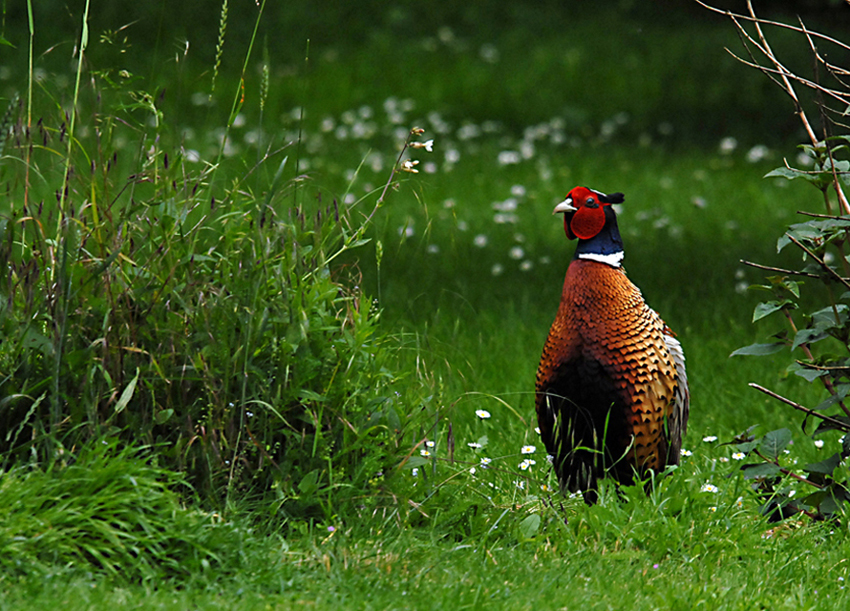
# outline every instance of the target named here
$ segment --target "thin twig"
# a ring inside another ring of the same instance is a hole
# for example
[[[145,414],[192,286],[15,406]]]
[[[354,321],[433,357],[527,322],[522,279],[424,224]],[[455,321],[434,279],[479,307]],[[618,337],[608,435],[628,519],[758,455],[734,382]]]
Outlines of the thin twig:
[[[784,274],[802,276],[816,279],[821,277],[819,275],[808,272],[791,270],[775,267],[767,266],[744,260],[740,260],[740,263],[759,269]]]
[[[780,395],[756,383],[748,383],[749,386],[774,398],[798,410],[827,422],[836,426],[841,430],[846,430],[850,428],[847,424],[829,416],[820,413],[795,402]]]
[[[789,240],[799,247],[832,277],[847,288],[850,289],[850,282],[839,274],[798,240],[789,234],[786,234]]]
[[[816,213],[801,210],[797,210],[797,214],[813,217],[820,218],[835,220],[850,220],[846,215],[844,216]]]
[[[810,369],[822,371],[837,372],[846,373],[850,373],[850,366],[829,366],[817,365],[813,363],[809,363],[799,360],[795,361],[800,365]]]
[[[699,0],[695,0],[698,4],[711,11],[717,13],[722,14],[731,18],[736,18],[748,21],[755,20],[749,16],[714,7]],[[785,23],[757,18],[757,20],[763,24],[790,30],[802,33],[803,29]],[[811,33],[815,37],[834,44],[846,50],[850,50],[850,46],[838,40],[823,34],[816,32]]]
[[[776,459],[772,459],[767,457],[758,450],[757,449],[752,452],[767,462],[777,467],[782,474],[811,485],[820,489],[824,487],[823,485],[812,481],[795,473],[788,469],[781,466]]]

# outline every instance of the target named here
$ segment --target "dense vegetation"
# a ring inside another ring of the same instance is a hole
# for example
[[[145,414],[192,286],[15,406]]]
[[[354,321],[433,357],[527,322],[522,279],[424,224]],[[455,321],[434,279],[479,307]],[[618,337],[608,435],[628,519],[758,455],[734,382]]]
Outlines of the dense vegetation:
[[[769,522],[744,472],[740,445],[720,445],[753,424],[790,429],[788,452],[775,457],[789,473],[823,459],[839,432],[825,434],[826,450],[774,403],[746,386],[755,379],[813,406],[827,393],[769,360],[727,358],[733,350],[765,339],[745,287],[763,278],[740,259],[790,266],[800,257],[774,245],[800,208],[822,211],[801,182],[762,176],[796,153],[802,130],[770,82],[727,58],[722,46],[739,44],[733,27],[692,7],[663,12],[623,1],[589,13],[557,3],[511,5],[510,27],[487,8],[441,8],[420,19],[414,6],[377,7],[363,20],[338,7],[317,13],[313,3],[220,5],[178,20],[179,7],[87,7],[48,20],[49,2],[32,8],[32,52],[28,16],[10,11],[4,21],[0,92],[7,102],[0,159],[0,302],[0,508],[0,594],[9,606],[251,607],[302,604],[372,608],[489,604],[498,607],[618,606],[627,597],[635,608],[809,608],[844,608],[846,520]],[[627,193],[621,216],[628,272],[684,343],[691,381],[692,419],[681,468],[643,489],[605,490],[595,508],[554,493],[533,416],[532,379],[571,251],[550,207],[576,183]],[[774,46],[793,66],[807,66],[807,47],[781,31]],[[823,298],[818,291],[801,296],[803,309]]]

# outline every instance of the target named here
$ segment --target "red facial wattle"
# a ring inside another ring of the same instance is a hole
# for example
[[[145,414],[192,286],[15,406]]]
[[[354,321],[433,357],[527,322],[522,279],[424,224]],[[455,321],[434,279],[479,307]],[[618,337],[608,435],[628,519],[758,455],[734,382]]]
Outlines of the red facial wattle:
[[[580,239],[590,239],[597,235],[603,228],[606,221],[603,206],[597,203],[592,207],[585,205],[581,206],[572,216],[569,225],[570,232],[576,237]]]

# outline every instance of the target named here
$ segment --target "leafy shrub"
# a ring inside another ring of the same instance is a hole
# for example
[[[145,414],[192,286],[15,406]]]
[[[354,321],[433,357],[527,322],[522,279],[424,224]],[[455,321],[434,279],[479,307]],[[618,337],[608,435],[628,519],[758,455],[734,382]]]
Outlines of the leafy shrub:
[[[781,316],[785,324],[768,343],[758,343],[736,350],[731,356],[771,355],[789,348],[793,356],[785,372],[823,386],[828,396],[812,409],[756,384],[751,386],[806,414],[802,424],[804,432],[810,422],[816,423],[811,437],[818,438],[836,430],[845,433],[838,441],[838,449],[824,460],[803,465],[801,475],[794,463],[784,458],[793,433],[784,427],[756,437],[752,428],[734,441],[739,452],[755,459],[741,468],[764,500],[763,512],[775,520],[802,512],[819,519],[844,510],[843,505],[850,500],[850,486],[845,461],[850,454],[850,409],[845,402],[850,390],[850,360],[846,356],[850,347],[850,251],[850,206],[843,190],[850,182],[850,162],[847,158],[849,137],[835,132],[847,129],[840,119],[850,96],[841,69],[827,62],[818,47],[822,45],[848,50],[849,46],[800,26],[779,24],[803,36],[813,52],[816,68],[838,84],[822,85],[817,72],[814,79],[804,78],[788,70],[773,53],[763,28],[777,24],[759,19],[749,4],[749,15],[734,15],[725,11],[738,28],[750,59],[745,62],[760,69],[790,96],[811,143],[801,145],[797,160],[804,168],[794,168],[788,163],[765,176],[804,180],[819,190],[825,213],[799,212],[810,220],[791,225],[777,243],[777,252],[793,245],[802,255],[802,269],[787,269],[751,263],[755,267],[771,272],[766,283],[752,288],[770,293],[771,298],[756,305],[752,322],[771,316]],[[817,136],[806,112],[812,106],[821,118],[823,136]],[[815,93],[810,101],[798,96],[794,87],[801,84]],[[807,294],[802,293],[808,281],[814,288]],[[807,489],[803,495],[795,496],[803,484]],[[743,27],[750,22],[752,31]]]

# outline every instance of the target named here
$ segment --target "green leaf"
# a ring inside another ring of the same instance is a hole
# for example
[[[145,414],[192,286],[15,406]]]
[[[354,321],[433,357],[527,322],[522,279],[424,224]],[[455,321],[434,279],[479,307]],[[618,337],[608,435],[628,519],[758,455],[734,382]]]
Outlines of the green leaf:
[[[759,448],[762,453],[769,457],[776,459],[785,448],[791,440],[792,436],[791,431],[786,428],[775,430],[764,435]]]
[[[826,338],[828,334],[817,328],[806,328],[798,331],[795,335],[791,348],[793,350],[801,345],[814,343]]]
[[[830,421],[821,421],[815,430],[814,435],[817,435],[822,432],[832,430],[850,431],[850,417],[844,416],[831,416],[832,420],[837,421],[837,423]],[[844,436],[843,449],[846,453],[850,453],[850,434]]]
[[[755,307],[753,315],[752,322],[755,322],[775,312],[780,310],[789,303],[787,300],[778,301],[774,300],[760,303]]]
[[[840,401],[844,400],[850,390],[850,385],[843,383],[844,384],[839,384],[834,387],[835,393],[830,395],[830,396],[815,407],[813,409],[818,412],[823,411],[834,405]]]
[[[790,364],[786,369],[786,373],[794,374],[804,379],[809,382],[811,382],[827,374],[826,370],[807,367],[795,361]]]
[[[126,407],[130,400],[131,400],[139,378],[140,372],[139,368],[137,366],[135,375],[133,378],[127,385],[123,391],[115,407],[115,414],[122,412]]]
[[[759,463],[761,464],[745,465],[740,468],[743,470],[745,479],[752,479],[762,477],[769,477],[777,474],[781,472],[780,468],[778,466],[771,463]]]
[[[785,167],[780,167],[771,171],[764,175],[764,178],[775,177],[782,177],[791,180],[798,178],[803,178],[809,180],[810,175],[803,171]]]
[[[795,297],[800,298],[800,287],[799,289],[800,282],[795,281],[791,280],[784,280],[783,284]]]
[[[785,343],[771,343],[767,344],[761,343],[756,343],[736,350],[730,354],[730,357],[737,356],[761,356],[773,354],[780,351],[785,347]]]
[[[302,388],[298,394],[299,398],[304,399],[310,401],[319,402],[323,402],[327,400],[326,396],[305,388]]]
[[[159,424],[163,424],[169,420],[174,414],[174,410],[170,408],[157,412],[155,417],[155,421]]]
[[[309,496],[318,489],[319,470],[315,469],[304,476],[298,486],[300,493],[305,496]]]
[[[736,444],[736,449],[740,452],[747,454],[759,445],[760,441],[758,440],[752,440]]]
[[[840,489],[830,488],[826,493],[818,508],[824,515],[831,515],[841,510],[841,504],[847,501],[847,493]]]
[[[828,458],[816,463],[812,463],[808,464],[803,467],[804,471],[811,473],[826,474],[826,475],[831,474],[840,463],[841,461],[841,453],[837,452]]]
[[[530,539],[535,536],[539,528],[541,522],[541,518],[539,514],[532,514],[528,516],[520,523],[519,528],[523,539]]]
[[[423,457],[419,456],[412,456],[403,464],[404,468],[411,469],[416,467],[420,467],[429,464],[428,460]]]

